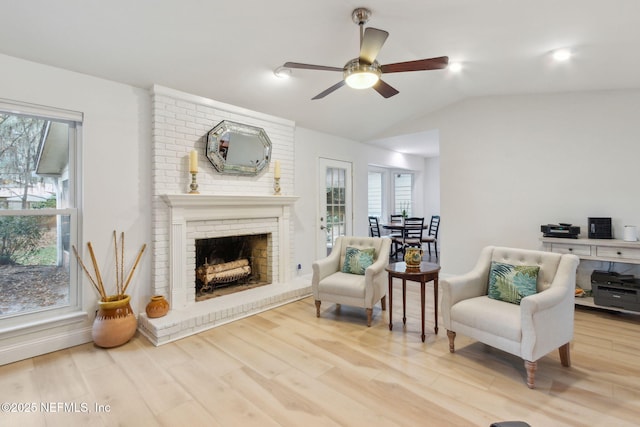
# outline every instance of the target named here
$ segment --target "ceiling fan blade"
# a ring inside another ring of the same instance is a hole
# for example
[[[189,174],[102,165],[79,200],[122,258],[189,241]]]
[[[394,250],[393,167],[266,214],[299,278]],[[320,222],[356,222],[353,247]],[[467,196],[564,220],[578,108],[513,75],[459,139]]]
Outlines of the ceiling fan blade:
[[[404,72],[411,71],[418,71],[440,69],[446,68],[448,64],[448,57],[444,56],[440,57],[404,62],[382,65],[381,68],[382,73]]]
[[[394,88],[380,79],[373,87],[377,92],[385,98],[388,98],[393,96],[399,93],[399,91]]]
[[[292,62],[287,62],[282,66],[286,68],[307,69],[314,70],[333,71],[337,71],[342,72],[343,68],[334,67],[317,65],[307,64]]]
[[[386,40],[389,34],[388,32],[370,27],[365,29],[363,38],[361,43],[360,54],[360,60],[369,64],[373,63]]]
[[[341,79],[341,81],[334,85],[312,98],[312,100],[314,100],[323,98],[341,87],[345,85],[345,81]]]

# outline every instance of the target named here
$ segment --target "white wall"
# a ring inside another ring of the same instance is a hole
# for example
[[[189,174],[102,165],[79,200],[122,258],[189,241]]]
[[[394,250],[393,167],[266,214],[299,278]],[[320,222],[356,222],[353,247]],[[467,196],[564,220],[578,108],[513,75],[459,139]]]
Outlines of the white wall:
[[[433,215],[440,215],[440,158],[436,157],[424,158],[424,211],[425,219],[429,218]]]
[[[612,217],[615,238],[621,238],[624,224],[640,225],[640,200],[638,196],[640,148],[640,91],[600,91],[595,92],[474,98],[460,102],[411,124],[409,128],[440,129],[440,144],[442,233],[446,241],[441,254],[443,273],[456,274],[467,271],[474,265],[481,247],[490,244],[539,249],[540,224],[564,222],[580,225],[585,236],[588,216]]]
[[[301,274],[311,273],[311,264],[316,258],[317,220],[319,207],[318,158],[326,158],[351,162],[352,166],[354,199],[353,201],[354,235],[368,235],[367,205],[368,168],[370,164],[392,168],[412,170],[416,172],[416,206],[424,207],[423,188],[424,159],[382,149],[308,129],[297,127],[295,135],[295,194],[302,198],[294,205],[295,219],[295,238],[296,256],[295,263],[302,266]]]
[[[85,114],[82,137],[83,189],[81,244],[84,248],[90,240],[96,250],[106,284],[115,280],[108,267],[113,265],[111,240],[113,229],[126,234],[126,258],[132,260],[143,243],[151,244],[151,99],[149,91],[57,68],[0,55],[0,67],[4,75],[0,82],[0,98],[77,111]],[[367,235],[367,173],[369,164],[416,171],[417,183],[416,189],[416,206],[424,206],[422,176],[425,165],[423,160],[298,127],[295,132],[295,172],[287,168],[287,163],[283,163],[283,173],[295,173],[294,194],[301,198],[294,206],[296,264],[302,264],[302,273],[309,273],[315,256],[316,221],[318,200],[317,161],[320,156],[353,163],[355,234]],[[97,297],[87,278],[82,276],[82,306],[87,315],[83,321],[27,336],[14,335],[12,339],[3,339],[0,348],[0,364],[90,341],[90,332],[96,306]],[[151,291],[151,260],[148,250],[136,272],[131,288],[132,305],[136,313],[143,311]]]
[[[99,262],[103,267],[105,283],[114,283],[107,269],[113,265],[110,255],[112,251],[111,240],[113,230],[124,231],[126,235],[127,250],[125,256],[132,262],[142,243],[150,243],[150,108],[148,91],[7,56],[0,55],[0,67],[2,74],[0,81],[0,98],[84,112],[84,123],[82,139],[84,197],[81,236],[81,244],[86,248],[86,242],[91,241],[96,251]],[[34,353],[51,351],[91,340],[90,329],[96,307],[97,296],[88,280],[82,276],[83,308],[89,314],[85,321],[59,328],[3,340],[0,346],[0,364],[17,357],[27,357]],[[139,292],[145,292],[150,282],[150,260],[147,254],[138,267],[131,285],[134,311],[138,312],[147,303],[136,298]]]

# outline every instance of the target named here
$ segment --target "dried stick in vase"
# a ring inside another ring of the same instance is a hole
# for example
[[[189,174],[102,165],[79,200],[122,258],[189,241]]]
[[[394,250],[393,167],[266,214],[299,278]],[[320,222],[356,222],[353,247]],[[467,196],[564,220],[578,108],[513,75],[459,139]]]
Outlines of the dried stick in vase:
[[[137,266],[146,247],[146,244],[144,244],[141,249],[130,272],[126,282],[124,286],[123,293],[125,292],[132,278],[134,272]]]
[[[75,246],[72,245],[73,250],[76,257],[81,266],[90,280],[92,284],[98,293],[99,293],[102,300],[106,300],[106,296],[103,292],[98,286],[96,282],[91,275],[79,255]]]
[[[115,261],[116,283],[116,293],[120,295],[120,277],[119,273],[120,271],[118,267],[118,250],[116,232],[114,229],[113,234],[113,238],[115,254]]]
[[[121,259],[120,257],[121,264],[121,268],[120,277],[121,279],[119,295],[124,295],[124,283],[125,279],[124,266],[124,250],[125,252],[124,244],[125,240],[124,239],[124,232],[121,232]]]
[[[96,275],[96,278],[99,286],[101,290],[101,295],[106,296],[106,294],[102,280],[100,272],[95,255],[93,249],[91,242],[88,242],[87,245],[89,249],[90,254]]]

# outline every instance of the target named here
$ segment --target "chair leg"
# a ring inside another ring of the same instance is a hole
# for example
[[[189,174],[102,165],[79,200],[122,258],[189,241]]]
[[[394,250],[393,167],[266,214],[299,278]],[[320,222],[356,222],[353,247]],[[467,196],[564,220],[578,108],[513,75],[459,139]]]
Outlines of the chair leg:
[[[315,300],[316,312],[316,316],[319,317],[320,317],[320,311],[321,301],[317,300]]]
[[[447,330],[447,334],[449,342],[449,349],[450,353],[454,353],[455,351],[455,347],[454,343],[456,335],[457,334],[453,331]]]
[[[381,307],[383,311],[386,310],[386,295],[381,298]]]
[[[537,362],[533,362],[525,360],[524,363],[527,374],[527,385],[530,389],[534,389],[535,387],[535,374],[537,367]]]
[[[570,343],[567,343],[559,347],[559,354],[562,366],[566,367],[570,367],[571,366],[570,353]]]
[[[370,327],[372,322],[372,315],[373,309],[371,308],[366,308],[367,320],[367,326]]]

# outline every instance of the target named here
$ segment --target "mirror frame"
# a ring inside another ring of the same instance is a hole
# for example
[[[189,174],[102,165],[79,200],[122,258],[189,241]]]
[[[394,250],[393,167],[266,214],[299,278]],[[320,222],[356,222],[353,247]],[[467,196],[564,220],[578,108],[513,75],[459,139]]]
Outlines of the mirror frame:
[[[224,120],[219,123],[207,133],[207,139],[205,155],[219,173],[241,175],[248,175],[255,176],[269,164],[271,155],[271,142],[263,128],[258,127],[235,122],[227,120]],[[230,164],[221,154],[220,148],[221,138],[228,133],[233,135],[234,133],[255,139],[257,143],[262,145],[264,149],[263,154],[263,158],[258,160],[255,165],[241,164]]]

